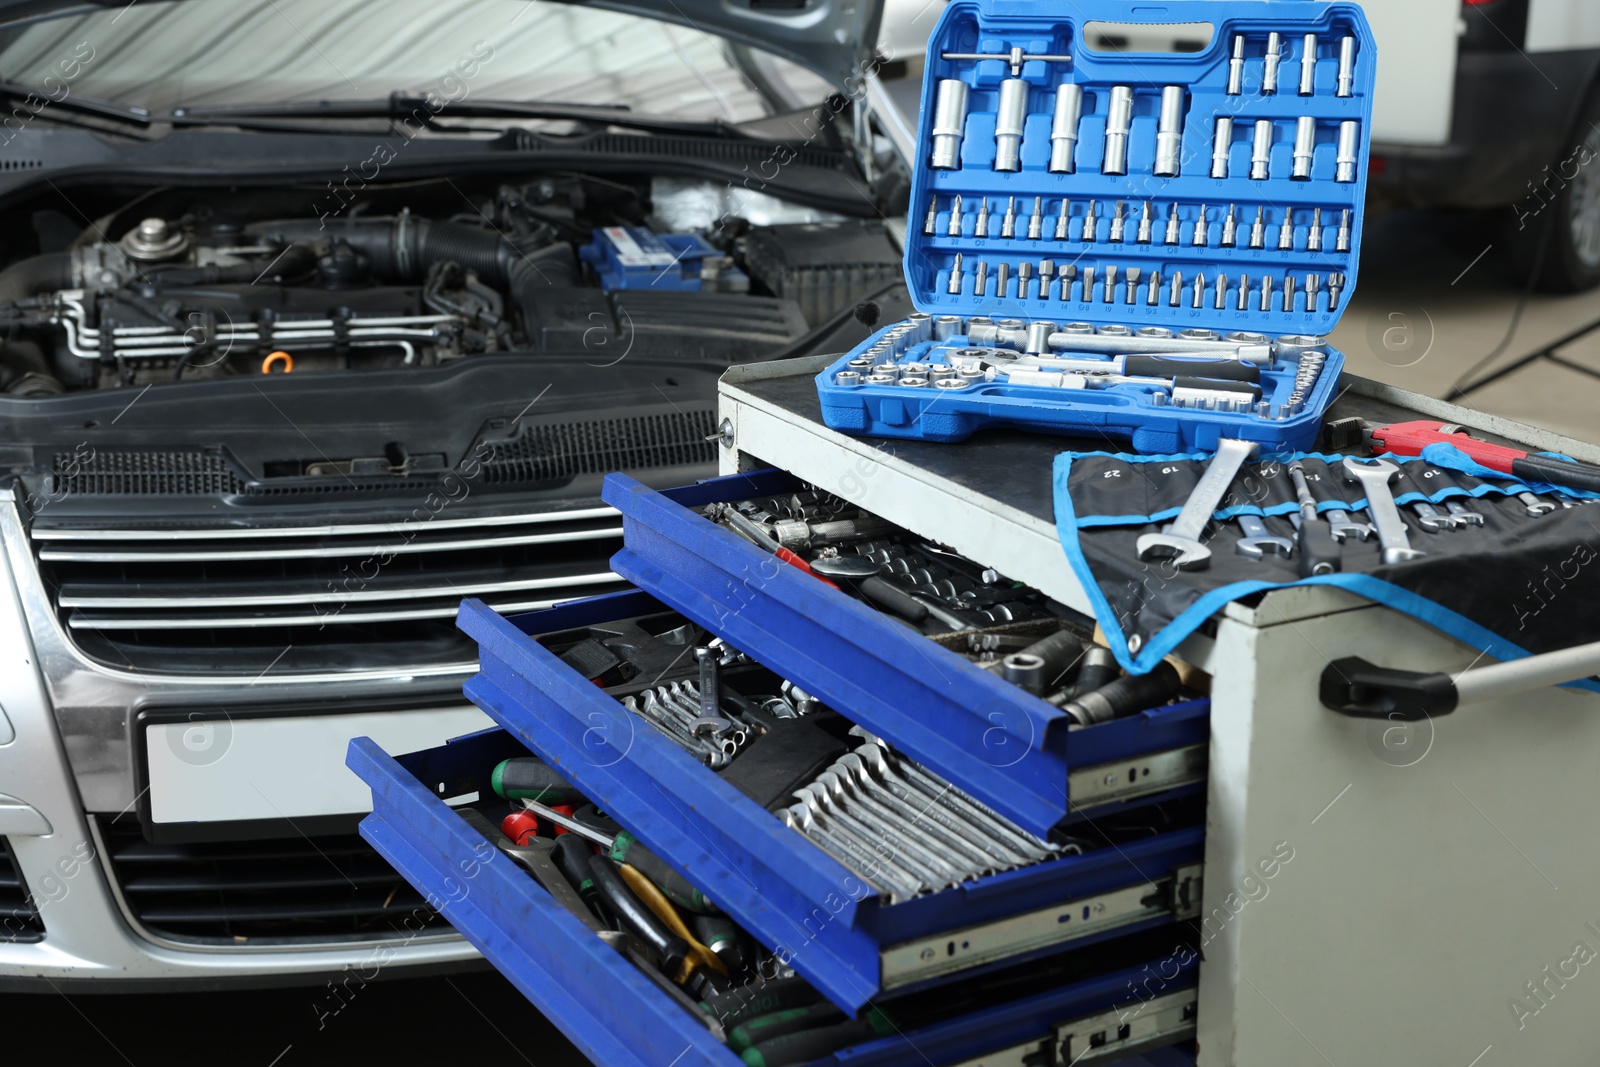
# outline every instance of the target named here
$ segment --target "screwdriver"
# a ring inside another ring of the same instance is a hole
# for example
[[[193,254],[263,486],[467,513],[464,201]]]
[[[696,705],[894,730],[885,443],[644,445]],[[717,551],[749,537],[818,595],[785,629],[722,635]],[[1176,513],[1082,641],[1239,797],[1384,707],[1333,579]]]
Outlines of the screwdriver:
[[[552,805],[561,806],[583,803],[585,798],[544,761],[535,757],[518,757],[503,760],[491,772],[490,785],[496,795],[507,800],[533,800]]]
[[[589,861],[590,876],[602,900],[625,928],[639,938],[655,959],[660,970],[679,984],[683,984],[697,968],[698,963],[690,958],[690,948],[686,940],[676,935],[631,891],[616,867],[599,856],[590,856]]]
[[[694,969],[705,968],[727,977],[728,973],[726,965],[718,955],[696,938],[660,889],[635,867],[623,863],[616,868],[626,885],[665,926],[687,946],[682,980],[686,981]]]
[[[726,1026],[731,1027],[765,1014],[816,1003],[821,1000],[821,994],[803,978],[797,975],[762,981],[758,984],[734,987],[725,991],[709,991],[702,998],[701,1008]]]
[[[614,863],[632,865],[658,886],[673,903],[692,911],[713,914],[719,910],[680,875],[626,831],[620,831],[614,835],[606,834],[534,800],[524,799],[520,802],[541,817],[599,844]]]
[[[845,1020],[845,1014],[832,1003],[821,1003],[772,1012],[751,1019],[728,1031],[728,1045],[736,1052],[742,1053],[757,1044],[773,1041],[777,1038],[802,1031],[829,1026]]]
[[[837,1050],[863,1041],[896,1033],[898,1028],[879,1008],[872,1008],[861,1018],[816,1028],[787,1033],[744,1049],[741,1058],[748,1067],[786,1067],[810,1062]]]

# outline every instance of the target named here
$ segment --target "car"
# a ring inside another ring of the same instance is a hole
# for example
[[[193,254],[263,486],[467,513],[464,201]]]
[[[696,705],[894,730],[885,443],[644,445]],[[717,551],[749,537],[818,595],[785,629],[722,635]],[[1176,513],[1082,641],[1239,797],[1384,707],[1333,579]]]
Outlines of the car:
[[[1368,190],[1375,206],[1402,205],[1494,211],[1503,217],[1505,236],[1501,243],[1519,274],[1552,291],[1579,291],[1600,284],[1600,186],[1592,165],[1600,154],[1600,7],[1589,0],[1407,0],[1363,5],[1379,42],[1379,62]]]
[[[626,0],[593,6],[532,0],[250,0],[155,0],[100,8],[62,0],[0,0],[0,758],[0,988],[117,990],[313,982],[379,961],[390,974],[459,967],[477,955],[355,832],[370,799],[342,763],[349,738],[370,735],[394,753],[427,748],[490,723],[460,695],[477,650],[453,625],[464,596],[512,613],[623,587],[607,561],[620,543],[620,518],[597,498],[601,476],[620,469],[658,487],[714,474],[719,443],[714,382],[730,363],[847,349],[877,320],[908,312],[899,249],[906,207],[905,123],[877,107],[876,4]]]

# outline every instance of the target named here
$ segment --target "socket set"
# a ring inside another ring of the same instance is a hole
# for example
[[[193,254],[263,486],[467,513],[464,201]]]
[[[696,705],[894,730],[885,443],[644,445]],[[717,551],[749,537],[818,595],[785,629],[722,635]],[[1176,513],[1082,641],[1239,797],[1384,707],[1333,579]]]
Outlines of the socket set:
[[[1355,290],[1377,50],[1356,4],[1239,0],[1189,5],[1184,12],[1213,25],[1210,44],[1196,53],[1095,52],[1080,34],[1089,21],[1130,22],[1127,7],[1104,0],[1074,7],[1071,14],[1024,15],[997,0],[958,0],[948,6],[930,38],[905,253],[905,274],[915,307],[938,323],[1035,326],[1047,336],[1067,330],[1124,337],[1115,350],[1046,346],[1075,360],[1097,352],[1216,363],[1214,350],[1144,342],[1260,336],[1324,337]],[[1108,365],[1094,382],[1027,374],[907,374],[860,361],[870,353],[881,357],[893,326],[876,334],[817,377],[825,423],[844,432],[955,442],[986,425],[1131,438],[1139,452],[1208,448],[1223,434],[1289,448],[1310,448],[1329,389],[1288,399],[1300,369],[1265,363],[1258,392],[1209,367],[1173,369],[1163,389]],[[1320,377],[1335,379],[1343,357],[1324,345]],[[995,348],[978,336],[946,330],[940,340]],[[1236,384],[1174,390],[1177,377]],[[935,362],[924,352],[896,364]]]

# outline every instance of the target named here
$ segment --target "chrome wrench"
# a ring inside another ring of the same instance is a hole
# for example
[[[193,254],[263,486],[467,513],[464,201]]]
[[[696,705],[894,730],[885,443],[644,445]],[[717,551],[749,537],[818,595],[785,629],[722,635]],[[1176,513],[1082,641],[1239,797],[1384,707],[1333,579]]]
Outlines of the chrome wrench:
[[[1367,510],[1373,521],[1382,550],[1382,563],[1392,565],[1424,557],[1427,553],[1410,547],[1407,530],[1389,486],[1389,482],[1399,471],[1399,466],[1387,460],[1377,459],[1365,464],[1352,457],[1344,459],[1344,467],[1347,474],[1362,485],[1367,499]]]
[[[1288,538],[1271,535],[1261,517],[1246,513],[1241,513],[1235,517],[1244,535],[1236,544],[1236,552],[1254,560],[1261,560],[1268,549],[1277,555],[1287,558],[1293,554],[1294,542]]]
[[[1450,500],[1445,502],[1447,510],[1452,517],[1461,525],[1468,525],[1483,526],[1484,518],[1481,514],[1466,507],[1466,505],[1456,500]]]
[[[1208,563],[1211,551],[1199,541],[1215,511],[1220,505],[1243,463],[1258,451],[1257,443],[1225,438],[1219,441],[1216,453],[1175,520],[1161,531],[1142,534],[1135,543],[1139,560],[1156,558],[1171,559],[1179,569],[1203,569]]]
[[[1334,538],[1342,543],[1348,535],[1364,542],[1374,533],[1373,528],[1367,523],[1356,521],[1346,510],[1330,509],[1326,513]]]

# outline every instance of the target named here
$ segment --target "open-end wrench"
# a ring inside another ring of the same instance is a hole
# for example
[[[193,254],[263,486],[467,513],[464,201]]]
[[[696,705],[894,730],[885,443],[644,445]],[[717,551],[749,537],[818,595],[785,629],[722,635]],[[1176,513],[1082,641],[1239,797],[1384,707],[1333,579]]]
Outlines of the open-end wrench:
[[[1444,503],[1450,515],[1461,525],[1470,525],[1481,526],[1485,523],[1483,515],[1470,509],[1464,504],[1456,500],[1449,500]]]
[[[1216,453],[1175,520],[1162,530],[1141,535],[1136,542],[1138,559],[1171,558],[1179,569],[1202,569],[1208,564],[1211,552],[1200,540],[1214,512],[1220,505],[1243,463],[1257,452],[1258,445],[1253,442],[1225,438],[1219,441]]]
[[[1378,459],[1365,463],[1348,456],[1343,464],[1347,474],[1362,485],[1367,499],[1367,511],[1372,518],[1382,550],[1382,560],[1385,565],[1392,565],[1424,557],[1427,553],[1410,547],[1407,530],[1389,486],[1389,482],[1399,471],[1399,466],[1387,460]]]
[[[1236,542],[1236,550],[1239,554],[1255,560],[1263,559],[1265,551],[1271,551],[1277,555],[1287,558],[1291,556],[1294,548],[1294,542],[1287,538],[1272,535],[1260,517],[1246,513],[1242,513],[1235,517],[1244,536]]]
[[[1527,517],[1537,517],[1556,509],[1556,504],[1541,499],[1531,492],[1523,491],[1515,494],[1519,500],[1524,504]]]
[[[1330,509],[1325,513],[1329,522],[1333,536],[1342,543],[1348,535],[1360,541],[1366,541],[1374,532],[1370,524],[1354,520],[1348,511],[1337,509]]]
[[[1436,533],[1442,530],[1454,530],[1457,524],[1453,518],[1442,514],[1429,503],[1424,501],[1418,501],[1411,505],[1418,518],[1419,525],[1425,532]]]

